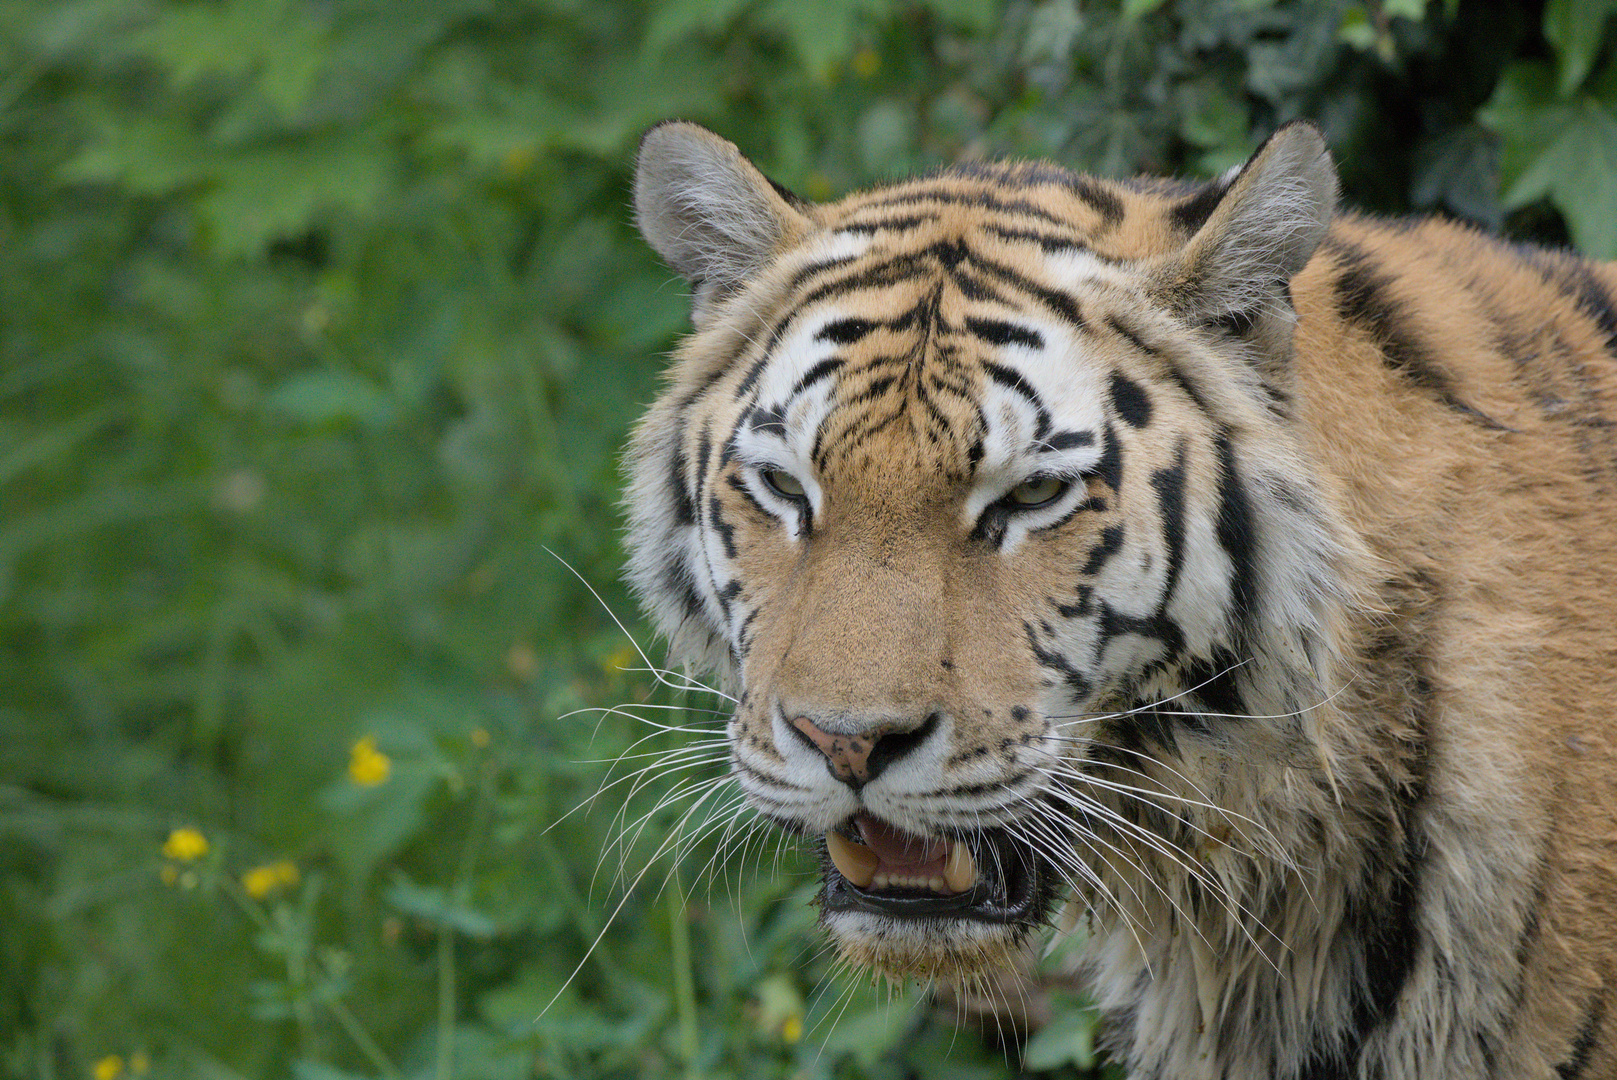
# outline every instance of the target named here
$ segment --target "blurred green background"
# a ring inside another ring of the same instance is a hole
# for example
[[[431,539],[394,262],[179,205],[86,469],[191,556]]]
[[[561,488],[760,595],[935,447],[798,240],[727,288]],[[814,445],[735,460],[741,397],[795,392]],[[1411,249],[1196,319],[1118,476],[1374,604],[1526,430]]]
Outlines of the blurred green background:
[[[658,659],[619,580],[617,452],[685,318],[682,289],[634,237],[626,202],[636,135],[661,117],[697,118],[736,141],[778,180],[815,198],[968,155],[1035,154],[1094,171],[1210,174],[1241,160],[1280,121],[1307,115],[1329,132],[1351,204],[1381,212],[1440,211],[1521,237],[1617,255],[1617,72],[1607,20],[1617,1],[938,0],[263,0],[9,0],[0,11],[0,1076],[79,1078],[611,1077],[994,1078],[1023,1070],[1076,1078],[1093,1069],[1092,1021],[1073,997],[1055,996],[1052,1024],[1020,1053],[933,1021],[919,993],[838,973],[813,936],[803,855],[731,820],[727,789],[696,786],[723,773],[712,694],[654,689],[627,635]],[[627,758],[593,811],[576,813],[624,752]]]

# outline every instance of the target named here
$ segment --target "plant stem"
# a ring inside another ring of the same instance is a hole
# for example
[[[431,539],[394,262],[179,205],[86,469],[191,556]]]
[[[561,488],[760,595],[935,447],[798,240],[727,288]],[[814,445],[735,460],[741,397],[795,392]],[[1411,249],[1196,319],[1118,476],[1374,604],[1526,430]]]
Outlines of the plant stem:
[[[695,999],[694,975],[691,963],[690,925],[683,887],[676,867],[669,897],[670,929],[675,1001],[679,1029],[681,1053],[685,1061],[687,1077],[694,1078],[698,1076],[697,1058],[700,1048]]]

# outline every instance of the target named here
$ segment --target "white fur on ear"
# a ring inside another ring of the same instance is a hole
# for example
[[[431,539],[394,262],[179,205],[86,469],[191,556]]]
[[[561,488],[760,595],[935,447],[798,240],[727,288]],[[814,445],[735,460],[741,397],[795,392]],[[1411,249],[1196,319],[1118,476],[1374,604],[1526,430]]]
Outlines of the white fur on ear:
[[[1280,128],[1232,178],[1219,180],[1210,195],[1221,196],[1181,252],[1170,261],[1158,281],[1158,292],[1170,306],[1189,316],[1209,321],[1259,319],[1279,296],[1281,288],[1308,262],[1329,227],[1337,196],[1337,176],[1321,131],[1311,123],[1297,120]]]
[[[693,284],[699,307],[705,298],[734,290],[811,224],[733,144],[697,124],[674,120],[650,128],[640,143],[634,194],[638,226],[643,236],[671,267]]]

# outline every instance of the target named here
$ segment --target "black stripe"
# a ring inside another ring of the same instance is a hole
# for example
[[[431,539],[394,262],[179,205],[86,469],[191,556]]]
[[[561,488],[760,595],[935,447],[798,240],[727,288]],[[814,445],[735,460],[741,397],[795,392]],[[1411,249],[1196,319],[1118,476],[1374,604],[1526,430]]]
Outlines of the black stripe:
[[[1167,361],[1167,374],[1193,403],[1205,414],[1211,417],[1213,414],[1205,399],[1177,365],[1173,364],[1160,349],[1146,342],[1138,330],[1125,322],[1114,314],[1108,314],[1105,321],[1108,327],[1121,336],[1140,351]]]
[[[1185,490],[1187,466],[1187,445],[1182,439],[1178,445],[1174,466],[1152,471],[1149,481],[1156,494],[1161,509],[1163,538],[1167,549],[1168,567],[1165,575],[1163,593],[1158,606],[1158,615],[1166,619],[1166,609],[1176,589],[1183,567],[1185,544]]]
[[[984,543],[997,550],[1003,543],[1008,529],[1009,511],[1002,503],[997,502],[984,509],[969,537],[971,540]]]
[[[764,177],[777,194],[795,209],[804,210],[810,209],[813,205],[811,202],[770,178]]]
[[[845,318],[828,323],[815,334],[814,341],[819,342],[830,342],[837,345],[851,344],[860,340],[876,328],[876,323],[860,318]]]
[[[1221,433],[1215,441],[1219,462],[1219,507],[1216,528],[1217,540],[1230,559],[1232,565],[1230,587],[1233,608],[1232,621],[1241,641],[1256,617],[1258,602],[1256,571],[1256,540],[1254,518],[1241,473],[1237,465],[1232,446],[1227,434]]]
[[[1228,192],[1228,186],[1215,182],[1209,182],[1201,187],[1196,193],[1173,204],[1166,213],[1169,222],[1186,235],[1194,234],[1203,226]]]
[[[1091,613],[1092,607],[1093,585],[1077,585],[1075,592],[1075,602],[1069,604],[1057,602],[1055,606],[1057,611],[1062,617],[1070,619],[1087,615]]]
[[[993,302],[1019,311],[1023,305],[1016,302],[1009,296],[1001,292],[985,280],[971,273],[967,267],[958,267],[953,272],[952,279],[955,285],[966,299],[978,302]]]
[[[899,215],[880,218],[873,221],[857,221],[837,226],[835,231],[845,233],[869,235],[879,231],[901,231],[940,220],[941,214],[926,214]]]
[[[1079,571],[1081,575],[1092,576],[1102,569],[1106,562],[1121,549],[1125,533],[1125,528],[1122,522],[1103,528],[1099,542],[1090,551],[1086,561]]]
[[[1116,226],[1124,217],[1124,206],[1117,194],[1092,178],[1046,163],[967,162],[953,165],[939,171],[935,176],[968,180],[984,180],[998,184],[1017,187],[1054,186],[1062,188],[1089,205],[1099,213],[1105,226]]]
[[[1095,468],[1095,475],[1115,491],[1120,492],[1122,479],[1122,464],[1119,443],[1112,425],[1108,422],[1103,433],[1102,455]]]
[[[1149,424],[1152,413],[1152,407],[1150,399],[1143,387],[1119,372],[1113,372],[1110,383],[1110,394],[1114,409],[1120,417],[1132,427],[1141,428]]]
[[[692,496],[693,500],[693,506],[700,506],[703,496],[709,468],[711,464],[712,450],[711,430],[709,426],[704,425],[698,444],[697,457],[696,485]]]
[[[864,206],[903,206],[932,201],[958,205],[965,205],[988,210],[1030,216],[1058,226],[1071,224],[1030,201],[1019,199],[1002,199],[983,191],[964,191],[948,188],[913,189],[871,201]]]
[[[746,396],[757,382],[770,359],[772,348],[766,350],[749,368],[741,381],[738,385],[734,396],[737,401]]]
[[[862,253],[858,253],[824,260],[806,265],[794,273],[787,286],[788,293],[794,292],[809,279],[825,271],[845,266],[860,260],[864,257]]]
[[[1528,913],[1518,940],[1515,955],[1518,968],[1526,968],[1532,959],[1542,932],[1542,911],[1547,901],[1552,871],[1549,860],[1541,856],[1537,864],[1533,897],[1528,909]],[[1518,994],[1524,989],[1519,986]]]
[[[664,567],[664,577],[678,595],[682,609],[687,619],[695,619],[702,615],[704,610],[704,603],[697,589],[691,570],[684,561],[676,557]]]
[[[1036,244],[1046,253],[1065,252],[1072,251],[1093,253],[1089,245],[1080,239],[1027,229],[1018,229],[992,225],[982,226],[984,232],[1005,240],[1015,242],[1028,242]]]
[[[727,558],[734,562],[739,553],[735,543],[735,528],[724,519],[724,508],[716,492],[709,499],[709,525],[720,538]],[[756,501],[745,491],[744,487],[733,475],[730,479],[730,484],[747,496],[748,500],[757,506]]]
[[[1240,692],[1237,674],[1239,663],[1233,655],[1222,649],[1216,650],[1210,658],[1194,660],[1185,667],[1182,678],[1187,689],[1194,687],[1193,694],[1209,711],[1220,719],[1227,719],[1246,715],[1248,711]]]
[[[1161,355],[1159,350],[1145,342],[1138,331],[1124,322],[1116,314],[1108,314],[1105,318],[1105,322],[1108,327],[1131,343],[1137,349],[1150,355],[1157,356]]]
[[[983,361],[982,366],[992,380],[1023,395],[1036,412],[1036,429],[1034,435],[1035,440],[1043,439],[1048,433],[1050,426],[1050,415],[1042,403],[1041,397],[1026,381],[1021,374],[1013,369],[991,361]]]
[[[1497,430],[1509,429],[1457,398],[1449,375],[1440,368],[1432,352],[1418,339],[1409,323],[1409,313],[1391,296],[1392,277],[1380,270],[1368,252],[1340,238],[1328,238],[1326,242],[1336,256],[1339,274],[1335,286],[1338,317],[1359,328],[1379,347],[1385,367],[1405,376],[1413,384],[1434,393],[1447,407],[1468,417],[1486,427]]]
[[[1119,196],[1090,178],[1075,174],[1068,174],[1069,178],[1065,185],[1068,190],[1098,211],[1105,227],[1114,227],[1122,222],[1125,214],[1124,206]]]
[[[1055,650],[1046,648],[1042,645],[1039,634],[1030,622],[1024,620],[1023,625],[1032,653],[1041,666],[1058,673],[1079,700],[1088,697],[1092,690],[1092,684],[1082,673],[1077,670],[1065,656]],[[1053,637],[1053,629],[1045,625],[1045,633]]]
[[[1062,431],[1053,433],[1043,440],[1043,448],[1057,451],[1093,445],[1095,436],[1093,431]]]
[[[1579,1080],[1587,1067],[1598,1038],[1600,1027],[1605,1015],[1606,1005],[1605,991],[1602,991],[1587,1009],[1584,1021],[1572,1045],[1568,1058],[1556,1066],[1557,1080]]]
[[[822,283],[807,292],[795,302],[794,310],[785,317],[772,337],[771,346],[785,326],[803,309],[827,296],[839,296],[854,290],[891,285],[926,276],[931,272],[931,265],[919,253],[902,255],[874,265],[864,266],[844,275]]]
[[[1043,349],[1045,344],[1042,335],[1032,330],[1002,321],[981,319],[968,316],[964,322],[968,330],[989,343],[996,346],[1019,345],[1035,349]]]
[[[985,273],[998,278],[1031,295],[1079,329],[1087,329],[1087,325],[1073,297],[1058,290],[1047,288],[1036,283],[1011,268],[967,251],[972,264]]]
[[[787,433],[783,406],[776,405],[771,407],[756,406],[748,412],[747,426],[754,432],[767,432],[783,436]]]
[[[789,399],[794,399],[811,386],[835,373],[845,362],[839,357],[832,357],[819,362],[809,369],[798,381],[793,387],[789,395]]]
[[[1576,271],[1572,275],[1578,306],[1585,315],[1593,320],[1605,336],[1605,348],[1608,353],[1617,353],[1617,306],[1609,289],[1598,278],[1590,266],[1580,260],[1576,263]]]
[[[695,508],[685,478],[688,466],[688,460],[682,449],[676,451],[671,463],[668,482],[674,493],[674,525],[679,526],[688,526],[695,523]]]

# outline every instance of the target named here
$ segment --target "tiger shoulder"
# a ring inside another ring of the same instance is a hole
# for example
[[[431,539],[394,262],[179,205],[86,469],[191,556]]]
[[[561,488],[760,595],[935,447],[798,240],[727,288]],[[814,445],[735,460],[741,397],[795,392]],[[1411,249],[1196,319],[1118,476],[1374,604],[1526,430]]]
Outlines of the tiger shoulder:
[[[1617,339],[1617,268],[1566,253],[1507,244],[1451,221],[1375,219],[1337,211],[1337,176],[1318,129],[1285,125],[1241,167],[1210,183],[1095,179],[1046,163],[969,163],[815,205],[770,182],[730,142],[677,121],[649,131],[637,162],[636,211],[644,237],[692,287],[692,328],[628,450],[629,577],[677,661],[718,675],[737,702],[726,722],[732,786],[750,808],[821,853],[820,923],[845,958],[894,975],[983,986],[1084,912],[1094,927],[1083,951],[1114,1055],[1136,1080],[1599,1078],[1617,1076]]]

